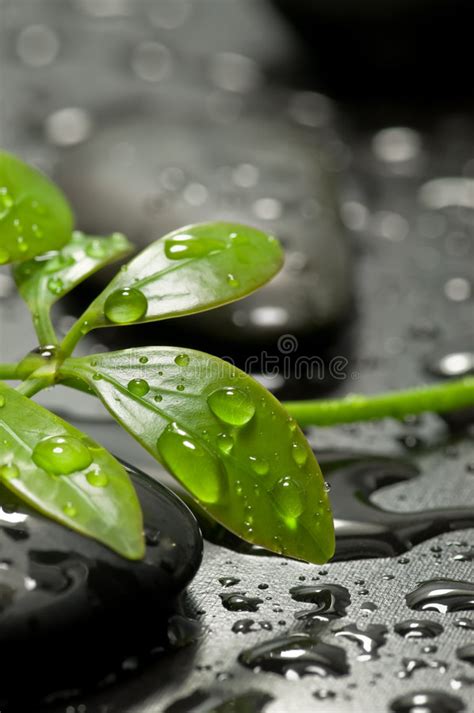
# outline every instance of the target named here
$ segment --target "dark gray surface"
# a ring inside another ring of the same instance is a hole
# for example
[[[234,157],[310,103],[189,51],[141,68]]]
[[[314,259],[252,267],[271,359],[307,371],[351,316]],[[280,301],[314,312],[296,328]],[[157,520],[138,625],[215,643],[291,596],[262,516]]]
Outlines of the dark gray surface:
[[[342,211],[355,251],[356,311],[350,327],[351,347],[340,354],[348,360],[347,379],[339,381],[334,393],[367,392],[404,387],[433,379],[425,367],[438,349],[456,350],[458,344],[473,346],[474,191],[471,183],[426,184],[431,180],[453,175],[464,181],[472,174],[474,125],[471,114],[437,115],[414,132],[379,133],[394,123],[416,124],[408,108],[394,119],[388,110],[372,117],[371,129],[361,127],[350,113],[339,112],[344,143],[317,127],[301,126],[301,93],[276,84],[274,70],[291,63],[291,39],[261,0],[250,2],[197,2],[191,14],[175,31],[151,26],[148,3],[112,1],[108,6],[129,13],[102,19],[81,13],[87,2],[66,4],[73,17],[43,15],[43,10],[54,3],[17,1],[3,4],[2,68],[0,73],[2,141],[6,146],[37,158],[52,171],[65,150],[46,144],[41,122],[55,109],[70,106],[85,107],[92,112],[135,91],[164,100],[166,92],[217,95],[237,125],[246,104],[263,94],[279,113],[291,110],[301,130],[315,133],[340,160],[331,166],[343,178]],[[456,648],[473,640],[473,632],[453,626],[456,620],[470,613],[411,612],[403,599],[420,581],[439,576],[473,580],[472,563],[453,559],[474,544],[473,530],[445,534],[415,547],[401,563],[398,558],[333,563],[324,568],[271,558],[242,555],[208,543],[202,568],[188,591],[188,611],[197,613],[207,631],[197,647],[191,647],[102,693],[73,702],[70,710],[103,713],[157,713],[199,687],[214,691],[219,701],[252,688],[269,692],[276,699],[266,707],[266,713],[386,711],[392,698],[412,690],[436,688],[460,697],[470,711],[473,687],[458,687],[459,676],[473,676],[472,667],[456,659]],[[302,577],[341,584],[351,590],[352,602],[345,621],[385,624],[389,631],[378,661],[358,662],[355,644],[335,638],[329,626],[322,638],[346,648],[352,669],[351,677],[289,681],[272,674],[254,674],[236,662],[241,650],[294,627],[294,613],[308,606],[291,600],[289,591]],[[359,452],[410,455],[419,466],[422,474],[408,483],[389,488],[374,497],[384,508],[402,510],[474,504],[474,476],[467,466],[474,463],[473,427],[455,438],[440,417],[425,416],[415,425],[390,422],[310,431],[315,448],[355,449]],[[79,425],[118,454],[161,477],[160,469],[131,440],[121,435],[95,403],[74,397],[83,420]],[[263,78],[257,90],[232,92],[216,88],[209,76],[209,62],[214,53],[228,50],[255,58]],[[19,31],[27,24],[46,21],[57,30],[62,45],[58,61],[43,69],[29,68],[13,58]],[[137,82],[129,68],[130,48],[147,39],[157,39],[173,49],[173,84]],[[1,358],[18,356],[34,343],[27,331],[25,309],[9,296],[9,281],[1,272],[0,291],[6,295],[0,302]],[[235,589],[260,597],[259,583],[268,583],[258,615],[227,612],[218,596],[223,590],[217,579],[230,574],[241,580]],[[446,628],[435,641],[405,641],[392,630],[395,623],[406,618],[434,619]],[[402,658],[411,656],[447,662],[446,670],[430,667],[415,671],[411,680],[399,679]],[[233,622],[245,616],[271,621],[274,632],[262,630],[244,635],[230,632]],[[71,412],[71,394],[63,391],[43,399],[64,412]],[[422,439],[422,447],[408,452],[398,437],[414,433]],[[89,23],[88,52],[82,51],[78,23]],[[112,33],[121,40],[105,53],[104,33]],[[317,700],[312,694],[327,688],[336,693],[335,699]],[[289,231],[298,235],[299,219],[293,212]],[[435,653],[425,654],[421,651],[426,642],[439,646]],[[361,603],[374,601],[376,611],[362,611]],[[103,68],[99,73],[82,69],[86,64]],[[271,222],[276,234],[284,223]],[[12,338],[5,338],[5,326],[12,329]],[[96,9],[107,5],[96,0]]]

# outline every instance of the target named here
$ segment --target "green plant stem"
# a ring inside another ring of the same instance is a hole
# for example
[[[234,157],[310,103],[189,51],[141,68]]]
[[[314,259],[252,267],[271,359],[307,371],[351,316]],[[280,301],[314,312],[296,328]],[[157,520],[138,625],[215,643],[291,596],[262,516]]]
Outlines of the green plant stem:
[[[351,395],[342,399],[295,401],[283,403],[290,414],[303,426],[315,425],[326,426],[369,420],[382,419],[388,417],[400,419],[406,416],[427,412],[441,413],[474,406],[474,376],[466,378],[394,392],[366,396],[362,395]]]
[[[17,371],[18,365],[15,363],[0,363],[0,379],[5,380],[12,380],[17,379]]]
[[[43,389],[51,385],[51,380],[45,377],[43,378],[36,378],[28,379],[20,384],[16,387],[16,391],[30,398]]]
[[[73,325],[69,331],[65,336],[61,344],[61,351],[66,357],[71,355],[78,343],[88,332],[87,323],[80,317]]]
[[[35,330],[39,340],[40,346],[58,345],[58,338],[51,321],[49,307],[44,309],[40,309],[33,315],[33,322]]]

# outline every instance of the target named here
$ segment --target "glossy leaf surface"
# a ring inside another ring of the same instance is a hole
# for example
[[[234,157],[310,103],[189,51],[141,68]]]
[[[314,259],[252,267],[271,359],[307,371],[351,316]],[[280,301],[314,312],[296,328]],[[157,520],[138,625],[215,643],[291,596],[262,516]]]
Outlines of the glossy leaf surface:
[[[19,291],[31,310],[33,314],[40,310],[47,310],[58,300],[91,275],[106,265],[127,255],[134,248],[125,236],[119,233],[115,233],[107,237],[88,236],[76,230],[72,235],[70,242],[58,251],[51,251],[15,266],[13,273]]]
[[[172,473],[210,515],[242,538],[277,552],[319,564],[326,561],[333,555],[334,539],[331,511],[321,472],[311,449],[299,427],[272,395],[247,375],[224,361],[196,351],[167,347],[150,347],[66,360],[60,370],[60,379],[71,384],[79,377],[99,396],[112,414],[138,441]]]
[[[59,249],[70,240],[73,227],[73,217],[68,203],[64,195],[48,178],[13,155],[0,151],[0,264],[24,260],[53,249]]]
[[[127,558],[138,559],[144,555],[143,529],[141,509],[133,487],[123,466],[102,447],[85,435],[39,405],[0,382],[0,479],[3,484],[42,513],[73,529],[98,540]]]
[[[283,259],[281,247],[274,237],[250,227],[226,223],[208,223],[184,227],[151,244],[122,269],[84,314],[80,321],[84,332],[98,327],[145,322],[199,312],[236,300],[247,295],[266,282],[280,269]]]

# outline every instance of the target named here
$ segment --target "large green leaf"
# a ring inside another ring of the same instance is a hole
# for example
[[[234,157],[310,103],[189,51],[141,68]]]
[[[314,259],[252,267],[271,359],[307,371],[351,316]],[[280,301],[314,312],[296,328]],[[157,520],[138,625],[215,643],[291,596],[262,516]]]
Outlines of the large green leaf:
[[[277,240],[272,236],[247,226],[219,222],[194,225],[180,229],[151,244],[122,269],[82,316],[74,332],[85,332],[98,327],[151,321],[203,311],[242,298],[266,282],[280,269],[283,259],[283,253]]]
[[[58,249],[70,240],[73,226],[73,218],[68,202],[60,190],[42,174],[11,154],[0,151],[0,264],[24,260],[53,249]]]
[[[211,516],[242,538],[277,552],[319,564],[326,561],[333,555],[334,537],[330,505],[318,464],[301,430],[276,399],[253,379],[228,363],[200,352],[167,347],[148,347],[66,360],[59,371],[60,379],[71,384],[79,378],[100,397],[112,414],[138,441],[172,473]]]
[[[125,256],[132,251],[133,247],[123,234],[115,233],[107,237],[88,236],[75,230],[70,241],[61,250],[48,252],[15,266],[13,272],[18,289],[33,314],[43,310],[49,310],[53,304],[89,276],[108,264]]]
[[[144,547],[141,509],[133,487],[123,466],[102,447],[55,415],[11,388],[0,382],[0,481],[24,500],[49,517],[105,544],[128,559],[140,559],[144,553]]]

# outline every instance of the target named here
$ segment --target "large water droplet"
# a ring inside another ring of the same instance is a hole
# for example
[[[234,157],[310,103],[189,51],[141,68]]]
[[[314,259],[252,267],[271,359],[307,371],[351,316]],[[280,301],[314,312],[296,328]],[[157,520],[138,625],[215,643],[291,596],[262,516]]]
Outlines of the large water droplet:
[[[165,254],[168,259],[176,260],[205,257],[211,254],[222,251],[226,246],[225,242],[211,238],[199,237],[187,234],[181,234],[165,240]]]
[[[304,634],[292,634],[267,641],[241,653],[239,657],[240,663],[256,671],[270,671],[290,679],[295,680],[307,675],[315,675],[325,677],[329,675],[336,676],[348,675],[349,671],[346,653],[342,648],[324,643]]]
[[[190,362],[189,356],[186,354],[180,354],[175,357],[175,363],[179,366],[184,367],[189,365],[189,360]]]
[[[223,487],[223,476],[221,466],[215,457],[175,423],[167,426],[158,440],[157,447],[166,464],[178,479],[201,501],[207,503],[216,503],[221,499]]]
[[[92,458],[88,448],[78,439],[74,437],[66,435],[67,436],[56,436],[48,437],[40,441],[33,450],[32,457],[35,464],[49,473],[66,475],[86,468],[92,463]]]
[[[300,585],[290,589],[290,594],[295,601],[314,604],[315,606],[308,610],[296,613],[295,617],[300,620],[310,623],[314,621],[328,621],[332,619],[344,617],[351,602],[350,592],[343,585],[329,584],[323,585]]]
[[[378,653],[378,649],[385,644],[385,640],[387,629],[384,625],[370,624],[364,630],[359,628],[356,624],[347,624],[345,627],[334,632],[335,636],[346,638],[357,643],[362,652],[357,659],[361,661],[370,661],[379,658]]]
[[[223,606],[230,611],[247,611],[256,612],[263,600],[257,597],[253,597],[247,596],[245,592],[227,592],[225,593],[220,593],[219,596],[221,598]]]
[[[279,480],[271,490],[271,494],[278,509],[284,517],[295,518],[300,516],[304,509],[304,504],[303,493],[300,485],[294,480],[287,475]]]
[[[255,406],[249,396],[243,390],[233,387],[224,387],[213,392],[208,398],[208,404],[212,412],[223,422],[230,425],[241,427],[248,423],[253,417],[255,413]]]
[[[128,383],[127,387],[130,393],[138,397],[142,397],[146,395],[150,389],[148,382],[145,379],[133,379]]]
[[[97,239],[92,240],[86,247],[85,251],[87,256],[96,259],[101,259],[105,257],[107,253],[107,247],[106,242],[102,239]]]
[[[104,306],[104,312],[107,319],[112,323],[119,324],[133,323],[143,318],[146,314],[148,306],[147,300],[143,293],[139,290],[134,288],[126,288],[117,290],[110,294],[107,299]]]
[[[465,706],[462,700],[456,697],[441,691],[434,691],[420,690],[415,692],[411,692],[396,698],[390,703],[390,710],[394,713],[459,713],[465,710]]]
[[[405,596],[408,607],[417,610],[433,610],[442,613],[453,611],[465,611],[474,609],[474,584],[464,581],[444,579],[438,579],[423,582],[414,590]]]
[[[406,620],[394,625],[394,631],[406,639],[419,638],[432,638],[439,635],[443,632],[443,627],[437,622],[426,620]]]

